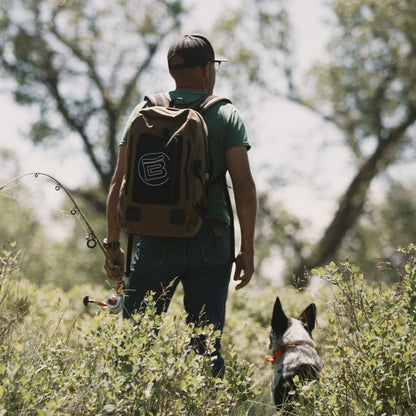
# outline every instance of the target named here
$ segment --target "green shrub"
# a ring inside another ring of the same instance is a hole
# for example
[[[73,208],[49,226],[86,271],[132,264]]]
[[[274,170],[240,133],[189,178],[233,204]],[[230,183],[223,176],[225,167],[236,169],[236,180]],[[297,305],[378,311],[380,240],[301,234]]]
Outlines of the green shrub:
[[[191,339],[196,336],[206,336],[208,351],[212,351],[216,333],[212,327],[199,328],[185,324],[184,315],[155,315],[153,300],[149,298],[147,311],[132,321],[100,311],[94,316],[80,308],[82,296],[74,291],[75,307],[65,294],[48,287],[44,290],[18,279],[18,257],[9,252],[3,252],[1,259],[1,275],[0,298],[1,305],[0,372],[0,414],[9,415],[162,415],[167,416],[190,415],[230,415],[239,404],[254,396],[251,388],[253,371],[252,366],[239,358],[232,348],[228,349],[226,376],[222,379],[211,376],[210,353],[202,356],[195,353],[191,346]]]
[[[330,312],[328,346],[332,345],[332,350],[327,355],[324,369],[320,382],[301,387],[301,400],[298,404],[300,415],[412,415],[416,414],[416,269],[415,247],[411,246],[406,252],[409,260],[401,272],[400,282],[390,285],[385,284],[370,288],[365,282],[363,274],[354,266],[347,262],[339,266],[332,264],[320,272],[321,276],[337,288]]]
[[[14,244],[10,247],[11,250],[4,249],[0,257],[0,342],[1,346],[2,341],[23,319],[27,314],[29,310],[29,302],[26,296],[21,295],[18,290],[18,285],[14,284],[19,278],[19,257],[20,253],[13,254]]]
[[[162,415],[269,416],[277,414],[271,403],[270,386],[273,368],[263,360],[267,352],[268,336],[273,303],[277,293],[281,297],[288,315],[295,316],[312,300],[318,305],[318,325],[313,335],[326,366],[319,382],[300,387],[299,399],[295,404],[297,414],[334,416],[355,415],[416,415],[416,313],[416,250],[411,246],[404,254],[408,256],[407,264],[397,271],[394,284],[368,285],[360,271],[352,264],[331,265],[316,272],[329,284],[314,295],[307,291],[300,293],[292,289],[268,287],[235,292],[231,289],[227,309],[227,321],[223,337],[223,352],[227,366],[225,379],[213,378],[210,372],[210,355],[198,356],[190,347],[192,337],[204,334],[211,351],[216,334],[212,327],[200,328],[186,325],[180,302],[180,290],[172,303],[169,314],[156,317],[151,297],[147,311],[139,318],[140,325],[103,312],[97,306],[83,307],[82,300],[86,293],[103,300],[108,291],[104,288],[88,285],[76,285],[66,292],[50,285],[39,287],[21,277],[21,255],[13,247],[0,253],[0,415],[38,416],[49,415]]]

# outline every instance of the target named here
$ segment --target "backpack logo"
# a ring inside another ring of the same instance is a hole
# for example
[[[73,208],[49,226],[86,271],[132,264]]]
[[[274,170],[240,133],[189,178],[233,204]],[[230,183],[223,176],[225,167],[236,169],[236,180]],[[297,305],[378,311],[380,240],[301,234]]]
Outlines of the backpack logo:
[[[168,155],[162,152],[156,153],[148,153],[141,156],[138,162],[138,174],[142,182],[147,185],[152,187],[156,187],[161,186],[168,182],[170,178],[169,178],[167,165],[169,164],[170,159]]]

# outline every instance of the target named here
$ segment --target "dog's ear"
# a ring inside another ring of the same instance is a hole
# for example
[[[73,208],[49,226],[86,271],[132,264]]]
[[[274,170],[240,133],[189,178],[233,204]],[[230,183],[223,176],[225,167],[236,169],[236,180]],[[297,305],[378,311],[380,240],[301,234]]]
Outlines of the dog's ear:
[[[282,334],[287,330],[288,326],[288,319],[284,312],[283,311],[281,303],[279,297],[277,297],[274,306],[271,324],[271,326],[273,330],[276,334]]]
[[[298,319],[304,324],[310,335],[315,327],[316,315],[316,308],[315,304],[312,303],[304,310]]]

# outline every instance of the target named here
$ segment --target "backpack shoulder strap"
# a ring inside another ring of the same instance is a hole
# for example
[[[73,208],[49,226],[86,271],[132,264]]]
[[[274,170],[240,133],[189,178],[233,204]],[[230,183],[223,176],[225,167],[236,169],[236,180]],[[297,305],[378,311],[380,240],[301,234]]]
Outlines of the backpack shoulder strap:
[[[198,112],[202,114],[206,111],[212,106],[218,102],[231,103],[231,100],[230,100],[226,98],[213,95],[207,95],[194,104],[194,109],[198,111]]]
[[[173,107],[182,108],[191,108],[197,111],[202,114],[206,111],[212,106],[218,102],[231,103],[231,100],[226,98],[213,95],[207,95],[203,97],[195,102],[187,104],[179,103],[175,103],[171,102],[167,95],[163,93],[158,94],[150,95],[145,96],[145,100],[149,101],[153,106]]]
[[[153,106],[157,106],[168,107],[170,106],[170,101],[166,95],[162,93],[158,93],[160,94],[149,95],[145,96],[145,100],[149,101]]]

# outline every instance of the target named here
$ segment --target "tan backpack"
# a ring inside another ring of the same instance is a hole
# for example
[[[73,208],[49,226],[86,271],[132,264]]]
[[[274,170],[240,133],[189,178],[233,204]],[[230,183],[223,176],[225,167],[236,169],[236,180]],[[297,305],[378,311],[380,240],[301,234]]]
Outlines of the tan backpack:
[[[130,234],[146,236],[171,237],[194,237],[201,227],[205,216],[207,187],[211,180],[209,170],[212,165],[209,160],[207,127],[201,114],[218,101],[229,101],[223,98],[208,95],[193,103],[185,106],[171,103],[164,94],[145,97],[154,105],[140,110],[131,124],[127,144],[126,170],[121,187],[118,210],[120,227]]]

